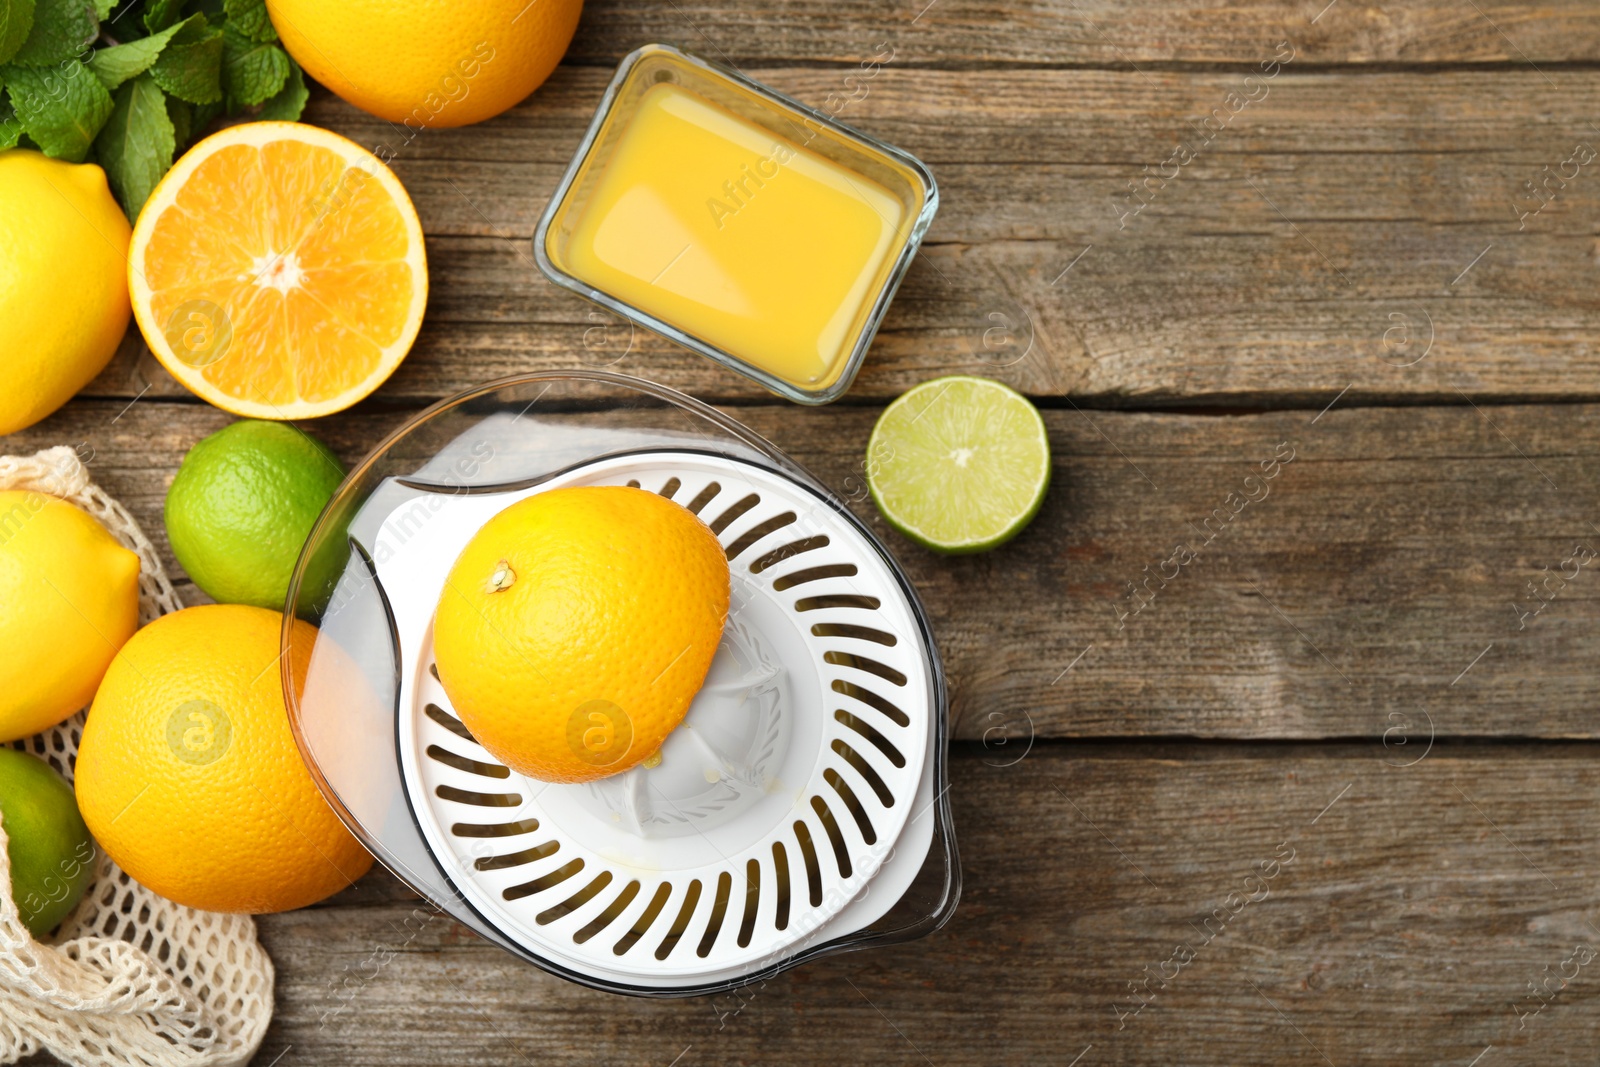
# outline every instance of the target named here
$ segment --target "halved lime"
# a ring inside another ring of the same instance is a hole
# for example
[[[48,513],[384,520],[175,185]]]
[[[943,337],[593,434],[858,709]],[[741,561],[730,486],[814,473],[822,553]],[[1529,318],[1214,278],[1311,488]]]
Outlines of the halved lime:
[[[884,518],[901,533],[933,550],[948,553],[969,553],[992,549],[1013,537],[1033,519],[1045,496],[1050,478],[1051,462],[1045,424],[1037,409],[1022,395],[997,381],[967,376],[949,376],[922,383],[895,400],[880,416],[867,446],[866,471],[870,492]]]

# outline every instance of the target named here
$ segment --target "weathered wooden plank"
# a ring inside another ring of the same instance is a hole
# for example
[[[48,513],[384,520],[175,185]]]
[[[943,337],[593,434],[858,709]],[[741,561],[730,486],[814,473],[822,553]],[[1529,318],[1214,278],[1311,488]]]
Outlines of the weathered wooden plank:
[[[1127,68],[1130,63],[1249,63],[1287,35],[1302,39],[1317,63],[1564,62],[1594,60],[1600,52],[1600,33],[1593,8],[1576,0],[1554,3],[1481,2],[1466,5],[1420,0],[1377,7],[1315,0],[1230,0],[1224,3],[1160,2],[1140,4],[1135,12],[1110,0],[1043,0],[1003,4],[973,0],[874,0],[844,5],[814,2],[750,5],[718,0],[640,6],[590,0],[567,61],[607,65],[644,41],[668,40],[741,65],[783,59],[853,63],[885,37],[902,45],[918,63],[961,65],[1038,64]]]
[[[1586,222],[1600,207],[1591,145],[1600,143],[1600,89],[1586,73],[1300,74],[1287,67],[1204,148],[1191,126],[1243,88],[1239,73],[883,70],[845,117],[926,157],[943,183],[943,208],[850,397],[883,400],[938,372],[988,372],[1038,396],[1070,395],[1118,405],[1319,403],[1349,386],[1351,399],[1600,398],[1600,298],[1592,282],[1596,246]],[[542,278],[531,258],[532,230],[602,88],[604,71],[564,67],[553,83],[507,117],[468,130],[425,131],[406,145],[392,128],[323,95],[310,116],[368,145],[391,145],[428,231],[433,295],[418,346],[380,397],[431,400],[506,372],[623,361],[638,372],[713,399],[758,399],[761,390],[704,359],[620,324]],[[87,389],[92,396],[181,395],[132,334],[121,357]],[[818,104],[839,87],[838,71],[774,67],[753,72]],[[1172,160],[1180,140],[1199,153],[1186,166]],[[1539,206],[1525,183],[1548,183],[1546,207]]]
[[[1053,489],[1032,529],[990,555],[949,559],[918,549],[882,525],[864,491],[861,462],[874,411],[763,405],[733,411],[840,489],[902,559],[928,605],[952,681],[956,733],[968,739],[1037,736],[1379,737],[1396,724],[1444,735],[1596,736],[1593,707],[1600,690],[1590,646],[1600,623],[1600,594],[1577,546],[1600,552],[1600,405],[1288,410],[1240,417],[1048,410],[1046,416],[1056,458]],[[76,402],[41,426],[0,442],[7,453],[80,441],[93,451],[93,475],[128,504],[164,550],[159,508],[183,451],[230,418],[208,406],[144,402]],[[313,426],[348,460],[357,459],[406,414],[369,409]]]
[[[278,967],[278,1015],[256,1063],[302,1064],[709,1063],[1018,1063],[1260,1065],[1284,1063],[1467,1064],[1492,1045],[1487,1063],[1583,1062],[1600,1040],[1594,957],[1599,940],[1593,897],[1599,776],[1591,751],[1535,746],[1441,747],[1410,769],[1385,766],[1378,746],[1178,746],[1162,749],[1051,745],[1005,767],[970,746],[954,758],[952,795],[965,872],[964,900],[949,927],[921,942],[814,963],[738,995],[656,1003],[591,992],[528,967],[424,908],[384,873],[320,908],[261,919],[262,936]],[[1548,981],[1548,992],[1532,998],[1527,985]]]

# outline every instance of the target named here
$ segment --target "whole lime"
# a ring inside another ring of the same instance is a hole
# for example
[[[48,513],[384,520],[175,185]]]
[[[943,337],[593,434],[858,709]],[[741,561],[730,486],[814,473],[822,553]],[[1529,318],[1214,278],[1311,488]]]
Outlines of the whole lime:
[[[165,501],[165,524],[175,556],[197,585],[216,601],[282,610],[294,565],[315,521],[344,477],[344,467],[323,444],[287,423],[248,420],[237,422],[201,440],[186,454]]]
[[[0,748],[0,821],[7,836],[7,853],[10,861],[12,893],[24,924],[35,937],[42,937],[59,924],[78,903],[94,874],[96,846],[79,812],[72,788],[44,761],[10,748]]]

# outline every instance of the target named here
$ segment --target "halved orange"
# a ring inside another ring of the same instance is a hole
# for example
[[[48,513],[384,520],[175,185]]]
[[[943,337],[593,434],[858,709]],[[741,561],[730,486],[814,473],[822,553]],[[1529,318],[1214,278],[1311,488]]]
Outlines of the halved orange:
[[[133,309],[145,340],[164,367],[199,397],[240,416],[276,419],[316,417],[343,410],[367,395],[392,374],[412,345],[422,320],[428,290],[423,235],[412,203],[394,173],[366,149],[329,131],[299,123],[261,122],[231,126],[201,141],[176,162],[151,195],[134,226],[128,270]]]

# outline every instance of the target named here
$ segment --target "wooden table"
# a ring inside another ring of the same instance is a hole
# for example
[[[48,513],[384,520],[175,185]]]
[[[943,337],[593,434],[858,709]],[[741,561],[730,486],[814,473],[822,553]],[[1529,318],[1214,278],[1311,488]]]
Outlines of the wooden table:
[[[421,339],[400,372],[366,404],[310,427],[353,461],[420,406],[493,376],[612,359],[587,305],[543,280],[530,259],[529,237],[617,59],[640,42],[679,42],[813,104],[854,95],[840,117],[920,156],[937,173],[944,205],[853,391],[818,411],[778,402],[705,360],[643,335],[617,366],[721,404],[837,486],[854,477],[879,408],[910,385],[942,373],[988,374],[1022,388],[1044,408],[1057,462],[1051,496],[1030,531],[989,556],[939,559],[892,534],[864,501],[857,509],[898,553],[927,600],[953,684],[953,796],[966,893],[949,927],[920,943],[814,963],[739,996],[657,1003],[594,993],[521,964],[449,921],[408,922],[419,901],[381,871],[320,907],[259,922],[278,969],[278,1015],[257,1064],[754,1063],[1592,1064],[1600,1047],[1600,937],[1596,645],[1600,576],[1572,561],[1600,549],[1600,164],[1600,12],[1590,0],[1216,1],[771,0],[591,1],[567,62],[533,98],[494,122],[397,141],[394,129],[318,92],[307,117],[370,146],[389,143],[427,229],[433,293]],[[187,447],[230,420],[165,377],[132,333],[113,366],[57,416],[2,443],[8,453],[85,442],[94,476],[162,540],[162,494]],[[894,58],[864,83],[857,64],[888,47]],[[1188,566],[1166,564],[1180,543],[1199,551]]]

